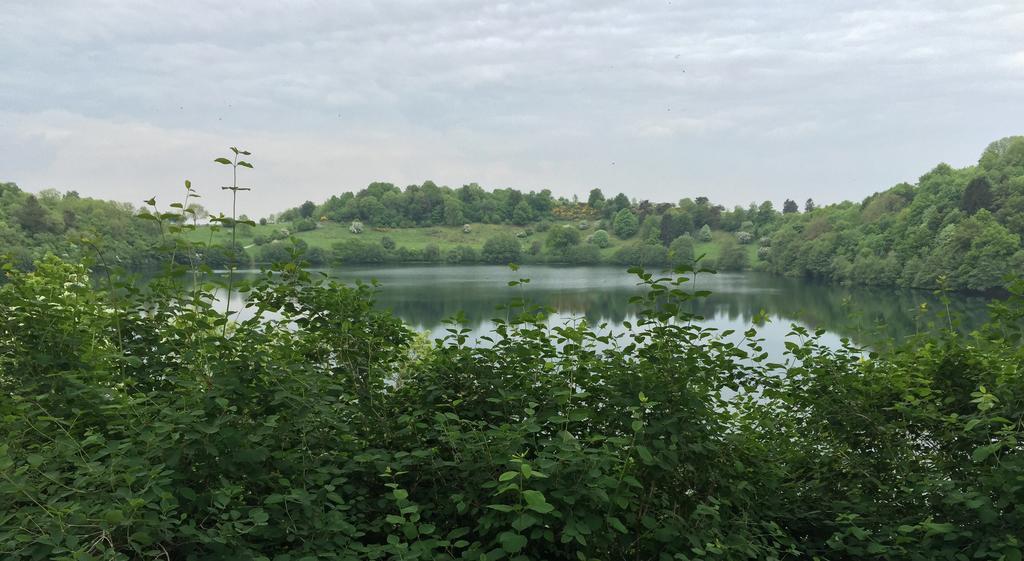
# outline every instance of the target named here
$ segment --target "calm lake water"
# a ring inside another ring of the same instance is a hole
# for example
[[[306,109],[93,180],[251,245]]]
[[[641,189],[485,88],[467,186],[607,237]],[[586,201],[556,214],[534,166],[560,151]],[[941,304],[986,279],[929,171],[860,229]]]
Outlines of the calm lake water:
[[[474,339],[491,332],[493,317],[504,317],[504,312],[495,311],[498,305],[518,296],[558,310],[551,322],[563,322],[585,317],[592,326],[604,323],[613,331],[624,331],[623,321],[635,319],[636,306],[629,304],[630,297],[641,293],[635,276],[618,267],[526,265],[514,272],[503,266],[398,265],[323,269],[324,274],[345,282],[377,280],[381,284],[377,306],[390,310],[413,328],[440,337],[446,335],[443,320],[463,311]],[[726,273],[698,276],[697,289],[713,291],[711,296],[695,302],[694,310],[711,327],[741,330],[748,328],[762,309],[771,321],[756,327],[770,354],[780,358],[786,335],[794,324],[828,330],[823,341],[836,346],[844,336],[859,344],[869,345],[881,338],[902,339],[946,322],[945,305],[929,291],[888,288],[848,287],[756,273]],[[972,328],[985,321],[987,298],[953,293],[948,307],[964,328]],[[531,282],[521,287],[508,287],[508,281],[528,277]]]

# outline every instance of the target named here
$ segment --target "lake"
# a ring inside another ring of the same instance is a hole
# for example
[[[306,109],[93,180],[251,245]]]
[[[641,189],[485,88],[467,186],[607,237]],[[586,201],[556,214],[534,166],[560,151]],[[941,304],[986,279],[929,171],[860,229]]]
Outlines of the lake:
[[[593,326],[604,323],[613,331],[624,331],[623,322],[634,319],[636,308],[628,299],[641,293],[636,277],[618,266],[577,266],[525,265],[515,272],[504,266],[472,265],[404,265],[388,266],[354,266],[320,270],[343,283],[377,280],[381,284],[377,299],[378,307],[390,310],[415,330],[429,332],[436,337],[444,336],[447,326],[441,322],[462,310],[473,340],[490,332],[493,318],[499,316],[496,306],[518,296],[557,309],[552,323],[584,318]],[[946,323],[946,307],[933,292],[895,288],[850,287],[750,272],[742,273],[701,274],[697,279],[697,289],[713,291],[709,297],[696,301],[693,310],[715,328],[745,330],[763,309],[770,321],[757,327],[771,356],[780,358],[784,340],[792,324],[827,330],[823,342],[836,347],[844,336],[859,344],[869,345],[885,337],[899,340]],[[949,294],[949,312],[966,329],[974,328],[986,319],[988,298],[973,295]],[[508,281],[529,277],[529,284],[509,288]]]

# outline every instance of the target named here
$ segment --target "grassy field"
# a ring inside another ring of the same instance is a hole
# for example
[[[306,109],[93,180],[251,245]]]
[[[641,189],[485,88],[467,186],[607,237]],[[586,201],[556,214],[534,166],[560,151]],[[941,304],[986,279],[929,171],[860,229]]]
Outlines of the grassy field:
[[[311,247],[319,247],[329,251],[334,243],[355,239],[365,242],[379,243],[383,237],[388,236],[395,242],[397,247],[419,250],[431,244],[438,246],[443,256],[449,249],[465,244],[480,251],[487,239],[500,233],[515,234],[528,228],[523,226],[488,224],[471,224],[471,231],[465,234],[461,227],[441,226],[391,229],[366,227],[360,235],[349,232],[348,225],[326,221],[318,223],[316,230],[294,233],[295,237],[303,240]],[[273,233],[289,226],[288,224],[269,224],[240,228],[237,240],[251,251],[257,250],[253,241],[258,235],[267,238]],[[708,258],[717,260],[722,240],[733,235],[729,232],[715,231],[711,242],[694,242],[695,255],[705,254]],[[608,261],[620,246],[637,241],[635,237],[625,241],[610,234],[611,245],[601,250],[602,259]],[[201,227],[188,235],[192,240],[207,242],[210,238],[210,230],[206,227]],[[523,240],[524,251],[535,241],[544,242],[547,232],[534,232]],[[214,233],[213,239],[215,243],[227,243],[230,239],[230,229]],[[757,244],[751,244],[746,247],[749,260],[752,265],[757,259]],[[589,229],[581,231],[583,241],[598,228],[592,225]],[[555,222],[552,227],[574,226],[574,222]]]

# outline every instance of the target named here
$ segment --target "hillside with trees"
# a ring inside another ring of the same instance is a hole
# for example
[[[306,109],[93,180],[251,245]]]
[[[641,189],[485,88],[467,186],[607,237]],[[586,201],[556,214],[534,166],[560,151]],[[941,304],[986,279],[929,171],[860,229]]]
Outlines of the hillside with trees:
[[[1020,243],[1024,232],[1024,137],[1008,137],[992,143],[985,149],[977,165],[956,169],[942,163],[921,177],[915,185],[903,183],[854,203],[831,205],[800,213],[783,213],[764,231],[766,269],[775,273],[862,284],[979,290],[1003,286],[1005,275],[1024,273],[1024,252]]]
[[[0,183],[0,255],[6,255],[15,266],[25,268],[48,252],[76,261],[86,256],[95,259],[100,258],[129,269],[142,269],[155,263],[153,249],[159,238],[158,226],[137,218],[137,209],[128,204],[81,197],[73,190],[62,194],[54,190],[46,190],[36,194],[24,192],[15,183]]]
[[[319,204],[310,201],[253,223],[241,215],[234,252],[241,264],[270,263],[285,260],[293,249],[304,251],[310,264],[413,262],[460,263],[528,263],[607,264],[661,268],[690,264],[700,256],[704,266],[724,271],[754,270],[842,283],[981,291],[1003,287],[1005,275],[1024,273],[1024,137],[1010,137],[991,143],[976,165],[958,169],[941,163],[913,184],[902,183],[860,201],[820,206],[809,199],[802,204],[787,198],[778,211],[770,200],[728,209],[701,195],[672,202],[633,201],[622,192],[610,198],[595,187],[584,200],[554,197],[550,191],[486,190],[475,183],[453,188],[428,182],[403,188],[378,181],[359,191],[341,193]],[[100,249],[106,259],[132,268],[146,268],[161,231],[151,224],[132,219],[138,211],[129,205],[98,201],[50,190],[31,196],[10,183],[0,185],[0,242],[22,267],[48,251],[74,257]],[[211,241],[201,257],[213,267],[225,266],[232,254],[223,216],[211,219],[213,230],[201,223],[202,208],[190,205],[187,213],[171,207],[168,219],[190,220],[199,226],[190,233],[192,242]]]

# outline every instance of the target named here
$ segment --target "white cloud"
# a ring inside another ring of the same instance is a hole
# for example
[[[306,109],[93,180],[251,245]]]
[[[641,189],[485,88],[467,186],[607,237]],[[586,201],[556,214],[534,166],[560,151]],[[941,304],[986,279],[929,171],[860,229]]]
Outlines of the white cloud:
[[[371,180],[461,182],[582,192],[594,186],[639,197],[673,199],[714,189],[715,199],[742,204],[755,197],[832,200],[863,195],[916,176],[941,160],[963,165],[974,160],[986,144],[1024,122],[1021,33],[1024,28],[1024,6],[1011,3],[951,1],[725,2],[632,2],[548,0],[498,4],[466,0],[313,2],[116,1],[7,1],[0,5],[0,58],[5,61],[0,90],[0,179],[17,181],[27,188],[76,188],[130,201],[161,188],[172,194],[189,171],[215,185],[217,169],[206,164],[223,146],[240,142],[257,152],[256,183],[285,187],[252,203],[259,214],[360,186]],[[821,184],[830,175],[846,183]]]

